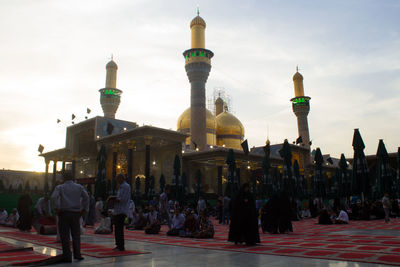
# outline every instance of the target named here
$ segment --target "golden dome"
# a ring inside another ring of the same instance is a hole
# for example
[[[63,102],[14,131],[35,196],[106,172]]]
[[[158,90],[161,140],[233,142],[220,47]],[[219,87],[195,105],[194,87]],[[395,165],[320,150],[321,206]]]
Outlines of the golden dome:
[[[299,80],[303,80],[303,76],[298,72],[296,72],[293,77],[293,81]]]
[[[189,107],[182,113],[178,119],[177,126],[177,131],[182,132],[186,132],[186,130],[190,129],[190,128],[191,108]],[[206,110],[206,128],[215,132],[216,128],[216,119],[212,112],[207,109]]]
[[[118,69],[118,67],[116,63],[112,60],[106,64],[106,69],[113,68]]]
[[[203,18],[202,18],[198,15],[191,21],[190,25],[190,29],[191,28],[196,25],[200,25],[204,27],[205,29],[206,25],[206,24]]]
[[[224,111],[216,117],[217,125],[217,139],[219,135],[220,136],[234,136],[242,138],[244,137],[244,128],[242,124],[239,119],[238,119],[232,114],[225,111]]]

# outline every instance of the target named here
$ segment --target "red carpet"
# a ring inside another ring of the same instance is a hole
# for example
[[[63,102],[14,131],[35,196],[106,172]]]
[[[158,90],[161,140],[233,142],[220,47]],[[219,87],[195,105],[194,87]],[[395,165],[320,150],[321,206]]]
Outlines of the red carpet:
[[[125,238],[128,240],[148,242],[160,244],[207,249],[233,251],[249,253],[289,256],[324,259],[362,262],[395,265],[400,265],[400,236],[356,234],[347,235],[334,233],[346,230],[400,230],[400,220],[393,220],[389,224],[385,224],[383,220],[371,221],[353,221],[347,225],[317,225],[315,219],[293,222],[294,229],[294,233],[282,235],[260,234],[261,240],[261,244],[257,246],[249,247],[242,245],[235,245],[226,241],[228,234],[228,226],[220,225],[214,220],[215,231],[216,233],[214,239],[192,239],[166,236],[167,227],[163,225],[160,234],[156,235],[147,235],[142,231],[125,231]],[[113,238],[113,235],[95,235],[104,237]],[[94,230],[87,230],[86,234],[92,235]]]
[[[373,235],[373,230],[400,230],[400,220],[396,219],[385,225],[384,220],[368,221],[352,221],[347,225],[317,225],[315,219],[293,222],[294,233],[281,235],[260,234],[261,244],[257,246],[249,247],[242,245],[235,245],[226,241],[228,234],[228,226],[219,224],[214,221],[215,235],[213,239],[194,239],[166,236],[167,227],[163,226],[159,235],[147,235],[142,231],[131,231],[125,230],[125,236],[127,240],[147,242],[168,245],[197,248],[274,255],[350,261],[394,265],[400,265],[400,236],[380,235]],[[55,242],[55,236],[42,236],[28,233],[12,232],[1,232],[4,236],[51,247],[60,248],[59,244]],[[143,253],[138,251],[114,252],[108,248],[94,244],[82,243],[82,253],[89,256],[100,257],[108,257],[124,255],[131,255]],[[346,230],[370,230],[372,235],[355,233],[347,235],[337,232]],[[86,228],[86,235],[94,235],[92,228]],[[96,235],[97,237],[114,238],[113,234],[108,235]]]
[[[22,264],[26,265],[36,263],[40,261],[49,259],[51,256],[41,254],[33,251],[32,247],[26,248],[16,246],[0,241],[0,266],[22,265]]]
[[[1,232],[1,236],[14,239],[21,241],[33,243],[38,245],[45,246],[58,249],[61,249],[61,244],[56,242],[55,236],[46,236],[30,233],[26,233],[17,231]],[[81,253],[88,256],[100,258],[131,255],[145,254],[150,252],[137,251],[133,250],[127,250],[122,252],[118,251],[112,251],[112,248],[107,247],[100,245],[85,243],[81,243]]]

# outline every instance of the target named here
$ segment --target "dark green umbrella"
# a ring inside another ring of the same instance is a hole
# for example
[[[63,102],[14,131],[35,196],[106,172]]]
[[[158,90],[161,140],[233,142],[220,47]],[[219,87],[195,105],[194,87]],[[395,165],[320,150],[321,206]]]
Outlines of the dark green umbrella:
[[[182,185],[181,200],[182,206],[185,202],[186,204],[187,194],[187,177],[185,171],[182,175]]]
[[[197,201],[200,198],[202,191],[201,177],[202,175],[200,170],[199,168],[196,172],[196,189]]]
[[[294,192],[293,191],[293,187],[291,186],[292,172],[292,155],[290,145],[287,139],[285,139],[282,147],[280,151],[279,152],[280,155],[283,159],[283,173],[282,177],[283,181],[283,189],[288,192],[290,196],[293,196]]]
[[[354,131],[353,141],[352,144],[354,152],[353,162],[352,179],[352,193],[361,195],[362,201],[363,201],[365,197],[369,192],[369,188],[370,184],[368,174],[369,171],[364,151],[365,146],[359,131],[360,130],[356,129]]]
[[[136,201],[138,202],[140,201],[141,193],[140,186],[141,188],[141,182],[139,177],[136,177],[135,182],[135,189]],[[135,204],[138,205],[138,203]]]
[[[151,200],[155,194],[155,177],[152,175],[151,174],[149,181],[148,197],[149,200]]]
[[[264,200],[267,196],[271,197],[273,193],[273,185],[269,173],[271,167],[270,160],[270,144],[268,141],[266,145],[264,148],[264,156],[262,166],[263,171],[262,190],[262,197]]]
[[[176,199],[179,199],[180,195],[179,197],[181,183],[180,179],[181,169],[181,164],[180,159],[178,155],[175,155],[173,167],[173,173],[174,175],[172,184],[174,187],[175,195]]]
[[[381,140],[380,138],[378,147],[376,157],[377,155],[376,181],[377,191],[380,197],[385,193],[395,193],[392,190],[393,180],[392,173],[389,160],[389,156],[384,143],[382,139]]]
[[[159,188],[160,186],[159,194],[163,193],[164,191],[164,190],[166,183],[165,176],[162,174],[161,174],[159,182]]]
[[[325,197],[326,195],[325,179],[323,173],[323,168],[322,166],[324,161],[320,148],[317,148],[316,151],[314,158],[315,163],[314,176],[314,194],[318,197]]]
[[[341,196],[341,186],[340,180],[341,182],[341,177],[340,169],[338,168],[335,169],[335,173],[334,175],[331,179],[331,191],[330,189],[331,197],[334,198],[340,198]]]
[[[252,171],[251,174],[251,185],[252,185],[251,189],[254,196],[257,197],[257,177],[255,171]]]
[[[227,194],[232,198],[236,193],[238,189],[238,183],[236,175],[236,165],[234,153],[233,149],[229,149],[227,157],[226,162],[228,166],[227,185]]]
[[[302,186],[302,178],[300,174],[300,168],[297,160],[295,160],[293,166],[293,176],[295,191],[294,189],[295,193],[294,196],[297,198],[302,199],[304,198],[304,194]]]
[[[341,197],[345,197],[347,199],[350,197],[351,193],[351,183],[350,178],[348,174],[348,164],[344,154],[342,152],[341,157],[339,162],[340,174],[340,178],[338,182],[339,184],[339,189],[340,195]]]
[[[95,180],[95,191],[94,195],[96,199],[100,196],[105,201],[108,195],[107,187],[106,172],[106,166],[107,156],[106,149],[104,145],[102,145],[98,153],[97,158],[98,167],[97,170],[97,174]]]
[[[398,148],[397,157],[397,172],[396,183],[396,187],[397,197],[399,197],[400,195],[400,147]]]
[[[281,185],[281,177],[278,167],[275,167],[273,170],[273,193],[276,193],[280,191]]]

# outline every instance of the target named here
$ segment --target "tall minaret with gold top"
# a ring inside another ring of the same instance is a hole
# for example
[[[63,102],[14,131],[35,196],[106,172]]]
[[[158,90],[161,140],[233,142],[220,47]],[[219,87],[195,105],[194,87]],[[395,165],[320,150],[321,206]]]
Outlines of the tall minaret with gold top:
[[[309,102],[311,98],[304,95],[303,76],[298,72],[298,68],[296,68],[296,72],[293,77],[295,97],[291,99],[293,111],[297,117],[298,129],[298,133],[302,141],[299,143],[306,148],[310,148],[310,140],[308,122],[307,116],[308,116],[310,109],[310,104]]]
[[[190,22],[191,36],[191,49],[186,50],[183,54],[185,59],[185,67],[188,78],[191,85],[191,121],[190,125],[191,145],[192,150],[196,147],[200,150],[203,150],[207,148],[206,130],[206,100],[205,85],[211,69],[211,59],[213,56],[213,52],[205,48],[205,33],[206,23],[199,15],[199,11],[197,11],[197,16]]]
[[[111,57],[111,61],[107,63],[106,68],[106,77],[105,88],[99,89],[100,95],[100,101],[103,111],[105,117],[111,118],[115,118],[115,115],[120,103],[120,98],[123,91],[116,88],[117,74],[118,67]]]

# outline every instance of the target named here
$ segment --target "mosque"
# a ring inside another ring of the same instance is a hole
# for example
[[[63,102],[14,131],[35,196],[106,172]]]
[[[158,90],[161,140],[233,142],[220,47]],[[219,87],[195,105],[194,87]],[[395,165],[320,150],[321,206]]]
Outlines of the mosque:
[[[101,147],[104,146],[107,153],[106,176],[110,181],[119,173],[125,173],[129,182],[138,177],[143,179],[141,191],[146,188],[146,184],[152,175],[155,179],[155,188],[158,193],[159,179],[162,174],[170,184],[173,176],[173,164],[176,154],[181,159],[182,174],[186,174],[189,192],[194,192],[196,174],[200,171],[203,191],[212,194],[223,194],[227,175],[227,166],[225,162],[229,149],[234,149],[238,176],[243,181],[249,181],[252,176],[262,177],[262,162],[264,154],[262,147],[253,147],[248,154],[243,152],[242,145],[245,135],[245,130],[240,120],[231,113],[223,97],[218,97],[215,102],[215,110],[207,110],[206,105],[206,84],[211,68],[211,63],[214,53],[206,48],[205,43],[206,22],[198,15],[190,22],[191,38],[191,48],[183,52],[185,68],[191,88],[190,105],[178,118],[176,131],[149,126],[140,126],[133,122],[115,119],[123,91],[117,88],[117,64],[112,60],[106,64],[106,79],[105,88],[100,89],[100,101],[104,114],[67,127],[65,148],[39,154],[46,160],[46,179],[51,182],[48,171],[52,161],[54,184],[58,161],[62,163],[62,169],[70,168],[79,182],[83,184],[93,184],[97,173],[97,156]],[[291,144],[293,159],[299,162],[301,172],[306,175],[312,171],[309,130],[307,118],[310,108],[310,97],[304,95],[303,76],[297,71],[293,77],[295,95],[291,100],[293,111],[297,117],[299,138],[297,144]],[[283,144],[271,145],[271,165],[276,166],[282,165],[282,160],[278,152]]]

